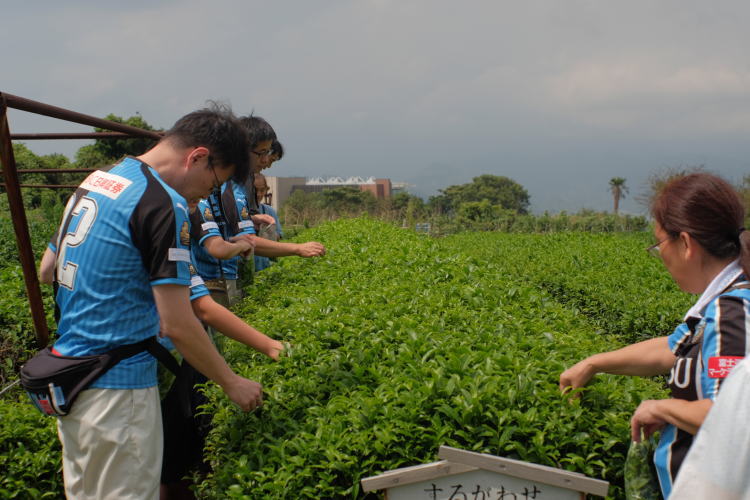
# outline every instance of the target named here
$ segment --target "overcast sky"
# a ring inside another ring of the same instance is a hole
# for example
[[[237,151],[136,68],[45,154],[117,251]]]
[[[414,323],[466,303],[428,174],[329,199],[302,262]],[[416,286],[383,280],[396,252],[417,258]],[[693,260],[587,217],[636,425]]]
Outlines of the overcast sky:
[[[620,207],[633,214],[644,211],[632,198],[643,191],[647,176],[667,167],[702,165],[736,182],[750,172],[750,3],[742,1],[541,0],[505,1],[376,0],[348,1],[166,1],[88,2],[68,1],[3,2],[0,43],[4,49],[0,75],[0,91],[98,116],[141,114],[152,126],[167,128],[179,117],[213,99],[228,101],[239,115],[253,112],[270,120],[289,153],[268,175],[293,176],[373,176],[411,183],[410,191],[425,197],[484,173],[509,176],[529,190],[533,211],[612,210],[608,182],[613,176],[626,177],[630,193]],[[11,132],[57,132],[87,128],[14,110],[10,112]],[[71,157],[82,141],[29,142],[36,153],[61,152]]]

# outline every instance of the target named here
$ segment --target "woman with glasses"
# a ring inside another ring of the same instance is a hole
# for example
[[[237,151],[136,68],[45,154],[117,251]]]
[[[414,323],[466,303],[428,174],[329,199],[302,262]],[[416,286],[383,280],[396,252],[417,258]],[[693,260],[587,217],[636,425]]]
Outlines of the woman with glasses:
[[[632,440],[640,442],[641,432],[646,437],[661,430],[661,438],[654,458],[664,498],[668,497],[676,474],[727,375],[745,355],[748,345],[748,321],[750,317],[750,283],[746,278],[750,269],[750,236],[743,227],[745,211],[739,196],[727,182],[711,174],[697,173],[675,179],[663,188],[652,205],[656,243],[647,249],[661,258],[666,268],[682,291],[701,296],[684,317],[684,321],[668,336],[648,340],[614,351],[596,354],[579,362],[560,375],[560,387],[563,391],[583,387],[597,373],[650,376],[669,374],[670,399],[643,401],[631,417]]]

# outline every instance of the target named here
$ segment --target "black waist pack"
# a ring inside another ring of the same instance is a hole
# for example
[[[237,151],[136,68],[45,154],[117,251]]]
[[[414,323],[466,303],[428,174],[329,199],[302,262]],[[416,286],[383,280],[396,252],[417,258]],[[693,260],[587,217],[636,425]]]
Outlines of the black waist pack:
[[[57,355],[48,347],[38,353],[21,367],[20,372],[21,384],[28,394],[36,407],[44,414],[54,416],[64,416],[69,413],[78,394],[121,360],[131,357],[143,351],[148,351],[174,373],[178,374],[179,366],[168,350],[161,345],[155,336],[137,343],[124,345],[102,354],[77,357]]]

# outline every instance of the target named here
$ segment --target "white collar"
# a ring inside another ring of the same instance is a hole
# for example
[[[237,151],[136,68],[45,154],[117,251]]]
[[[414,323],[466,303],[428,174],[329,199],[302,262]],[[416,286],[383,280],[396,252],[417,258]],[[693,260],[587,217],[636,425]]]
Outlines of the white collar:
[[[743,270],[739,263],[739,258],[729,264],[715,277],[704,291],[698,300],[690,309],[685,316],[684,321],[691,317],[698,318],[702,318],[703,311],[710,302],[719,295],[727,288],[742,274]]]

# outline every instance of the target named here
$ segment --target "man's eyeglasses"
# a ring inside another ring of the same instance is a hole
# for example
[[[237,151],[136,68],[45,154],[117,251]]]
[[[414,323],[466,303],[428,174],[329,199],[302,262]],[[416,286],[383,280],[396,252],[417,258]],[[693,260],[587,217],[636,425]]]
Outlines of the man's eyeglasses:
[[[265,150],[258,151],[252,150],[252,153],[259,157],[267,157],[272,155],[274,150],[270,149],[263,149]]]
[[[660,246],[665,242],[671,238],[668,237],[646,248],[646,251],[652,256],[656,257],[660,257]]]
[[[215,181],[214,182],[213,189],[211,190],[215,191],[220,190],[221,186],[222,183],[220,182],[213,164],[213,161],[210,155],[208,157],[208,168],[210,168],[213,173]]]

